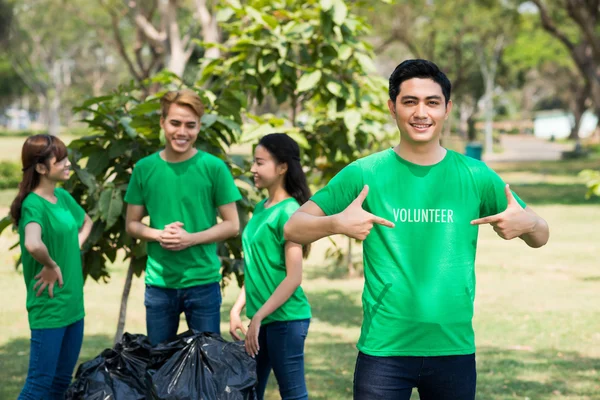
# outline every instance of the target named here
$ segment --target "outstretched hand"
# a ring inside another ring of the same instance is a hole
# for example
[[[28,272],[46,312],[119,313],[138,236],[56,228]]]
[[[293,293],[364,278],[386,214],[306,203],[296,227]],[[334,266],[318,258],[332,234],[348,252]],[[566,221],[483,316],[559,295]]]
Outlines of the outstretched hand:
[[[347,236],[360,240],[365,240],[375,223],[381,225],[391,228],[395,227],[394,223],[370,213],[364,210],[362,206],[369,192],[369,186],[365,185],[363,189],[354,201],[343,211],[337,215],[338,231]]]
[[[534,231],[536,224],[536,219],[525,210],[518,202],[515,198],[508,184],[505,187],[505,194],[508,202],[506,210],[498,214],[470,221],[472,225],[490,224],[498,235],[505,240],[509,240]]]

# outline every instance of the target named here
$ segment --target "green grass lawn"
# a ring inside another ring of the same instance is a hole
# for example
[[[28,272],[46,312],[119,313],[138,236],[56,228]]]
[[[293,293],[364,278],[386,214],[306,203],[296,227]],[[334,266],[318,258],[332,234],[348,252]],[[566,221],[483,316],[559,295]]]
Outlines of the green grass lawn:
[[[600,208],[596,205],[540,205],[535,209],[547,218],[552,228],[551,242],[546,247],[536,250],[530,249],[518,240],[508,242],[500,240],[488,226],[481,230],[477,263],[478,280],[475,323],[478,349],[478,399],[600,399],[600,265],[598,261],[597,227],[600,221]],[[317,244],[303,284],[313,308],[314,316],[306,345],[306,375],[312,399],[351,399],[352,378],[361,318],[360,297],[363,283],[361,279],[326,279],[325,262],[319,258],[325,242]],[[28,329],[22,276],[11,267],[16,254],[1,251],[0,292],[3,299],[0,338],[0,399],[15,399],[26,375],[28,358]],[[89,281],[86,286],[86,332],[81,361],[90,359],[112,344],[124,276],[123,265],[113,267],[111,283],[105,284]],[[126,331],[144,333],[143,283],[137,278],[132,288]],[[222,331],[227,332],[227,314],[238,292],[237,288],[229,287],[224,298]],[[11,233],[0,236],[0,248],[4,249],[15,240]],[[271,382],[267,399],[278,399],[275,382]]]

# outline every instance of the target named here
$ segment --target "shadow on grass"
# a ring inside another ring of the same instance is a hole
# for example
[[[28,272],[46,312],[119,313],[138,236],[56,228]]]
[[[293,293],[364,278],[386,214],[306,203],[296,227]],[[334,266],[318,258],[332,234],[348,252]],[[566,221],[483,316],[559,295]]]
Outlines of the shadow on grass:
[[[586,277],[583,277],[582,280],[588,282],[600,282],[600,276],[590,276]]]
[[[17,399],[26,379],[29,361],[30,346],[30,342],[29,338],[17,338],[0,347],[0,399]],[[112,338],[106,335],[93,335],[91,336],[85,336],[79,359],[79,363],[93,359],[105,349],[112,346]],[[74,374],[78,366],[75,367]]]
[[[575,352],[562,352],[557,350],[547,349],[532,352],[516,351],[494,348],[480,348],[478,352],[478,397],[484,399],[503,399],[508,397],[537,399],[550,398],[558,398],[576,396],[592,396],[587,398],[599,398],[600,390],[600,359],[587,357]]]
[[[318,267],[314,267],[306,270],[305,275],[306,279],[310,280],[323,278],[331,280],[336,280],[347,279],[349,275],[348,267],[345,260],[341,261],[335,259],[321,263]],[[359,268],[358,274],[362,275],[362,254],[355,254],[353,257]]]
[[[331,325],[343,327],[360,327],[362,321],[361,292],[351,292],[349,293],[338,290],[328,290],[308,293],[308,298],[311,305],[313,318],[319,321],[327,323]]]
[[[551,184],[547,183],[529,184],[521,184],[515,183],[510,186],[527,204],[550,204],[573,205],[583,205],[600,204],[600,197],[593,197],[588,200],[584,199],[587,189],[584,184]]]

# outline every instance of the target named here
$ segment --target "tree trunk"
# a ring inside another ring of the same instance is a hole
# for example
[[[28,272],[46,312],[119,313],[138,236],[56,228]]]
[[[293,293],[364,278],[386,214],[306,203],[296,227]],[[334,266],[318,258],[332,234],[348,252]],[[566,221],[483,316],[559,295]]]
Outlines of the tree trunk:
[[[206,0],[196,0],[197,17],[201,24],[202,28],[202,37],[204,42],[209,43],[221,43],[221,38],[216,19],[209,9],[206,3]],[[204,59],[210,60],[220,58],[220,49],[217,47],[212,47],[205,50]]]
[[[356,268],[354,267],[352,253],[352,243],[353,239],[349,237],[348,238],[348,250],[347,257],[346,262],[347,260],[347,265],[348,277],[352,278],[356,276]]]
[[[485,143],[484,150],[486,155],[489,155],[493,153],[493,122],[494,116],[493,93],[493,87],[494,77],[487,77],[485,86],[486,86],[484,98],[484,104],[485,126],[484,130],[485,134]]]
[[[129,266],[127,272],[125,284],[123,290],[120,309],[118,322],[117,329],[114,340],[114,344],[118,343],[121,339],[123,335],[125,326],[127,309],[128,299],[130,293],[134,271],[134,267],[133,265],[135,258],[133,255],[130,260]]]
[[[167,25],[166,29],[168,33],[169,44],[168,61],[167,69],[182,78],[186,65],[191,53],[186,52],[185,48],[186,44],[180,35],[180,31],[177,19],[177,5],[174,0],[170,0],[165,11],[165,20]]]

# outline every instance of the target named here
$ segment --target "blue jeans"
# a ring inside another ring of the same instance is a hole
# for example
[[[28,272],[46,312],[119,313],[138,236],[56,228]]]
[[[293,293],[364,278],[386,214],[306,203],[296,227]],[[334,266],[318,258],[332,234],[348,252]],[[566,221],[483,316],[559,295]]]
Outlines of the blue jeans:
[[[290,321],[277,321],[261,326],[259,337],[259,352],[256,357],[257,373],[257,394],[259,400],[263,399],[269,376],[272,368],[277,380],[282,400],[303,399],[309,399],[305,381],[304,366],[304,344],[308,331],[310,319]]]
[[[359,351],[356,363],[354,381],[354,400],[409,400],[414,386],[418,389],[421,400],[470,400],[475,399],[476,385],[476,369],[475,354],[450,356],[411,357],[407,356],[380,357],[367,355]]]
[[[72,374],[78,359],[83,339],[84,323],[82,319],[66,327],[47,329],[35,329],[31,331],[31,339],[29,369],[25,384],[18,398],[20,400],[32,400],[49,399],[53,400],[64,399],[65,394],[72,379]]]
[[[222,300],[219,282],[208,284],[181,289],[169,289],[146,285],[145,298],[147,334],[152,346],[173,339],[177,334],[181,312],[185,313],[186,320],[189,328],[203,332],[212,332],[220,334],[220,308]]]

